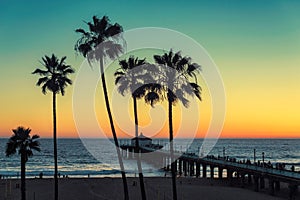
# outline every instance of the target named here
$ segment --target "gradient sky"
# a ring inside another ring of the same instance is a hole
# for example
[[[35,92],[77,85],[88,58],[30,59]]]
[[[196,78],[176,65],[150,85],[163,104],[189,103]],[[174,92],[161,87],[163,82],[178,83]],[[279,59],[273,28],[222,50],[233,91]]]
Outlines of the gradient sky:
[[[36,67],[40,67],[39,61],[42,56],[54,53],[60,57],[67,55],[67,63],[78,69],[83,60],[82,56],[75,56],[74,45],[79,36],[73,31],[77,28],[86,27],[83,21],[89,21],[93,15],[108,15],[112,21],[120,23],[125,30],[142,27],[162,27],[172,29],[183,33],[191,37],[204,47],[218,66],[223,79],[227,98],[227,112],[222,137],[300,137],[300,131],[300,12],[300,1],[290,0],[214,1],[158,1],[93,1],[24,1],[18,0],[14,1],[4,0],[0,2],[0,58],[1,62],[0,75],[0,111],[0,137],[7,137],[11,135],[11,129],[21,125],[32,128],[33,132],[39,134],[43,137],[51,137],[52,132],[51,95],[42,95],[40,88],[34,86],[38,78],[30,74]],[[72,112],[72,93],[73,87],[68,87],[64,97],[58,97],[58,137],[77,137]],[[201,117],[204,121],[204,125],[199,128],[197,136],[201,137],[207,126],[210,116],[209,111],[204,111]],[[106,115],[101,115],[101,105],[97,105],[100,124],[107,127]],[[202,108],[209,104],[209,100],[201,103]],[[145,123],[149,121],[146,116]],[[71,79],[76,79],[74,74]]]

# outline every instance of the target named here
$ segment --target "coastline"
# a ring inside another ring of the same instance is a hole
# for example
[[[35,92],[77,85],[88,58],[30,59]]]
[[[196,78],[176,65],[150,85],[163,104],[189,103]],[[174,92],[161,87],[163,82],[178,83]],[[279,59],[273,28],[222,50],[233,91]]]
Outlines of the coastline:
[[[191,200],[200,198],[205,200],[216,199],[220,200],[235,199],[237,196],[239,200],[246,200],[250,199],[261,200],[267,200],[272,199],[276,200],[288,198],[288,190],[287,186],[282,187],[282,190],[275,196],[270,196],[266,191],[254,192],[250,184],[244,188],[237,185],[231,185],[225,180],[179,177],[177,179],[178,199],[181,200],[187,199]],[[68,200],[95,199],[123,199],[123,195],[122,178],[117,178],[106,177],[102,178],[59,178],[59,195],[60,199]],[[172,190],[171,187],[171,177],[145,177],[146,192],[148,199],[171,199]],[[34,199],[53,200],[53,192],[54,182],[52,178],[48,178],[38,179],[32,178],[26,180],[27,195],[28,199]],[[20,195],[20,189],[15,186],[20,183],[20,179],[2,179],[0,182],[0,199],[7,199],[5,195],[8,195],[10,199],[19,199]],[[130,199],[135,200],[141,199],[138,178],[129,177],[131,178],[127,178],[129,190]]]

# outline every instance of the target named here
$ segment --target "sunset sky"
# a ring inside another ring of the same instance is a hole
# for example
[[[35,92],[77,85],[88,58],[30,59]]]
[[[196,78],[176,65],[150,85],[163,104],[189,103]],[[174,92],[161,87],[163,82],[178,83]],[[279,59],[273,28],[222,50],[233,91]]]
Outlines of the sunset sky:
[[[54,52],[58,57],[67,56],[66,62],[78,71],[81,64],[84,60],[82,56],[74,54],[74,44],[80,36],[73,31],[79,27],[87,28],[84,21],[90,21],[93,15],[99,16],[108,15],[112,22],[117,22],[122,25],[125,31],[135,28],[150,27],[162,27],[178,31],[191,37],[205,48],[218,67],[223,80],[226,93],[226,117],[221,137],[251,138],[256,137],[263,138],[286,137],[291,138],[300,137],[300,12],[300,2],[295,0],[277,0],[267,1],[263,0],[241,1],[234,0],[224,1],[164,1],[155,0],[151,1],[82,1],[78,2],[72,1],[11,1],[5,0],[0,2],[0,58],[1,62],[0,75],[0,89],[1,93],[0,102],[0,137],[9,137],[12,129],[20,125],[31,128],[33,132],[38,134],[42,137],[52,137],[52,109],[51,94],[43,95],[40,88],[35,86],[38,77],[30,74],[34,69],[41,66],[39,62],[44,55],[50,55]],[[58,137],[78,137],[73,118],[72,105],[73,86],[66,88],[66,95],[58,98]],[[200,116],[201,120],[196,136],[203,137],[209,124],[212,110],[210,98],[207,87],[204,82],[200,82],[203,87],[203,102],[197,104],[201,112],[189,116],[188,123],[183,125],[187,137],[192,137],[189,128],[194,126],[194,117]],[[154,120],[162,128],[156,136],[161,137],[167,137],[167,113],[162,114],[167,103],[152,108],[139,101],[140,112],[148,113],[145,117],[141,117],[141,125],[145,126]],[[101,94],[102,90],[99,86],[97,91],[95,108],[100,126],[109,134],[107,119]],[[182,110],[179,104],[175,109],[174,124],[180,124]],[[115,80],[111,73],[117,68],[113,64],[107,78],[111,89]],[[151,59],[151,52],[137,52],[137,55]],[[86,132],[86,137],[97,137],[96,133],[91,130]],[[141,128],[147,135],[151,135],[150,130]],[[118,128],[119,135],[125,136],[124,131]],[[77,73],[70,77],[75,80]],[[131,103],[127,109],[131,112]],[[89,122],[87,118],[87,127]]]

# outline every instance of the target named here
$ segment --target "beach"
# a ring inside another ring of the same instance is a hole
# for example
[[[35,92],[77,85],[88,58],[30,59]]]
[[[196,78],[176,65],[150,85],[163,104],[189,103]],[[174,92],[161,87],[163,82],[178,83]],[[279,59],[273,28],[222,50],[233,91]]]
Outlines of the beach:
[[[199,178],[177,178],[177,182],[178,200],[195,200],[199,199],[204,200],[225,200],[230,199],[249,200],[253,199],[257,200],[284,199],[288,199],[288,192],[286,188],[282,188],[279,194],[275,196],[270,196],[266,191],[254,192],[250,186],[243,188],[237,186],[230,186],[226,180],[215,180]],[[123,187],[121,178],[61,178],[59,181],[59,198],[63,200],[100,200],[114,200],[123,199]],[[146,192],[148,199],[153,200],[172,199],[171,177],[146,177],[145,182]],[[34,200],[53,200],[54,183],[53,179],[47,178],[42,179],[26,179],[27,199]],[[20,199],[20,189],[16,187],[21,181],[17,179],[2,179],[0,182],[0,199],[8,199],[12,200],[16,199]],[[138,178],[128,178],[128,184],[130,199],[133,200],[141,200]]]

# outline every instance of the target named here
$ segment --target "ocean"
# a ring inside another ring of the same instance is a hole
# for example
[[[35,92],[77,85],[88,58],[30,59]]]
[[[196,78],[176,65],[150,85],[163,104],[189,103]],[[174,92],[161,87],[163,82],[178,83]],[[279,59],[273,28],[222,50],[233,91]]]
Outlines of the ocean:
[[[118,161],[112,140],[104,139],[86,139],[83,141],[80,139],[58,139],[58,169],[61,176],[66,175],[70,177],[120,177]],[[238,160],[249,159],[253,162],[254,152],[254,148],[256,151],[256,160],[262,160],[262,152],[264,152],[265,163],[269,161],[274,164],[278,162],[285,163],[288,170],[294,164],[296,171],[300,170],[300,139],[219,139],[215,145],[208,154],[216,156],[223,156],[223,149],[226,156],[234,157]],[[26,165],[26,177],[38,177],[41,171],[45,177],[53,176],[54,167],[53,154],[53,143],[52,139],[40,139],[41,148],[41,152],[34,152],[34,156],[30,157]],[[0,141],[0,175],[14,178],[19,177],[20,171],[20,156],[16,155],[9,157],[5,157],[5,147],[8,139],[1,138]],[[189,145],[190,139],[177,139],[175,149],[179,151],[187,150],[188,152],[199,153],[203,139],[196,139]],[[165,172],[161,169],[157,169],[149,163],[142,162],[144,176],[163,176]],[[136,161],[134,160],[125,159],[124,162],[126,171],[128,176],[136,176],[137,172]],[[157,143],[165,145],[164,149],[168,149],[167,139],[154,139],[152,143]],[[121,144],[131,143],[129,139],[120,139]]]

